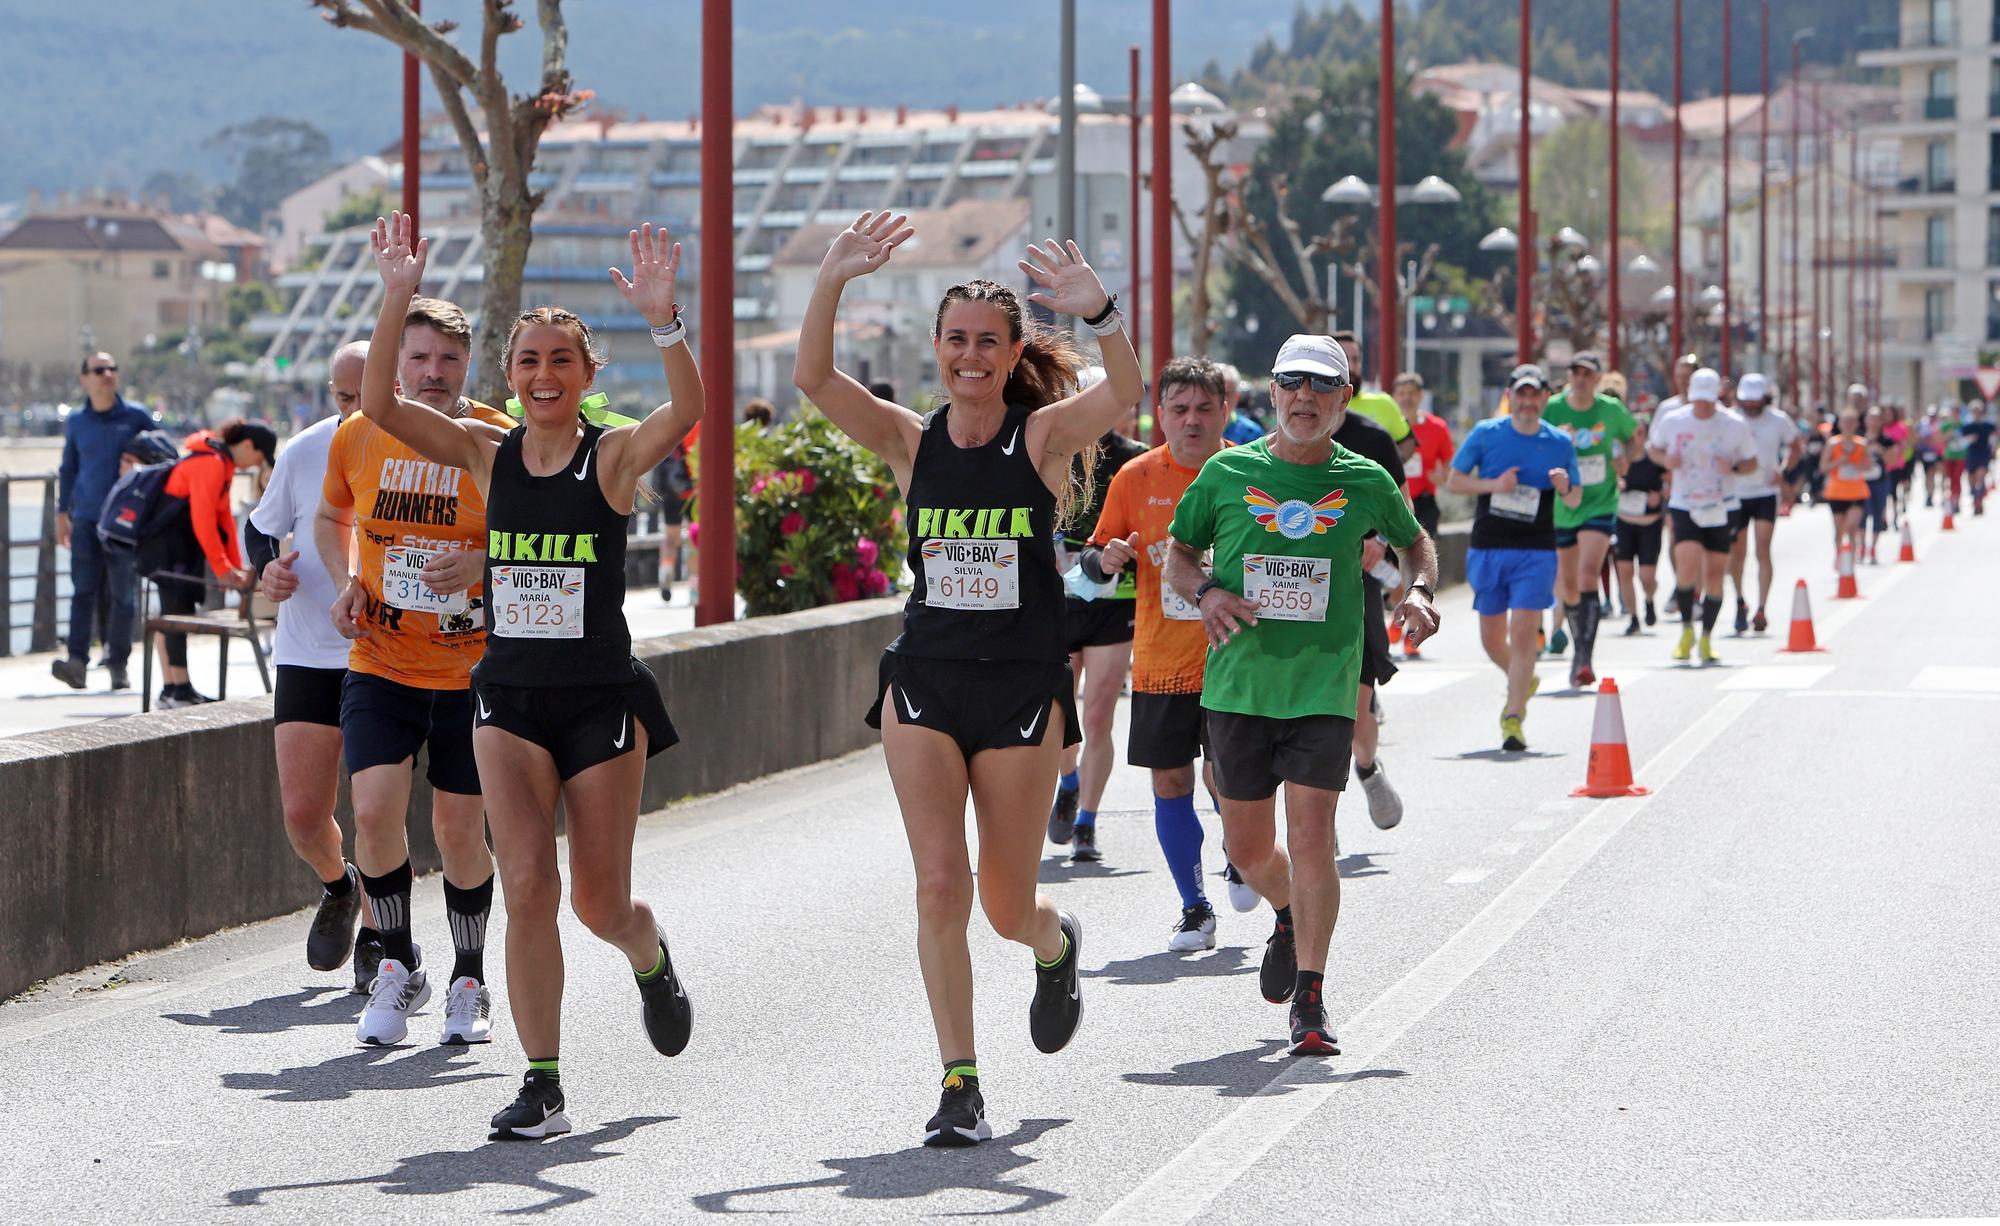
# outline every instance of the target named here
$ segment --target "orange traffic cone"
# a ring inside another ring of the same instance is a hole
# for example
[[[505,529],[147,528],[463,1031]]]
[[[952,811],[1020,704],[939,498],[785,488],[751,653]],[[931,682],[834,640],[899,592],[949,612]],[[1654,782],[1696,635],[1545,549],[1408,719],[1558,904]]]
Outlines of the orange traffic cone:
[[[1913,533],[1907,516],[1902,522],[1898,563],[1913,563],[1917,561],[1914,550]]]
[[[1780,653],[1817,653],[1826,650],[1816,644],[1814,628],[1810,608],[1807,580],[1799,579],[1795,588],[1795,598],[1788,642]]]
[[[1649,789],[1634,784],[1618,689],[1613,679],[1607,676],[1600,683],[1585,785],[1571,791],[1571,796],[1602,798],[1647,795]]]
[[[1836,599],[1849,599],[1860,598],[1854,567],[1854,554],[1852,545],[1843,544],[1839,550],[1837,567],[1838,581]]]
[[[1955,531],[1954,515],[1956,507],[1955,502],[1949,501],[1944,506],[1943,520],[1941,527],[1941,531]]]
[[[1403,636],[1400,624],[1392,620],[1388,627],[1388,642],[1392,647],[1402,642]]]

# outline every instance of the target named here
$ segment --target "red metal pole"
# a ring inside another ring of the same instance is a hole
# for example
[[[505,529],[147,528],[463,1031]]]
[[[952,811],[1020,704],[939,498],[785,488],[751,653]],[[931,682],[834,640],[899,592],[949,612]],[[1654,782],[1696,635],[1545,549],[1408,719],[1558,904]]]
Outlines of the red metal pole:
[[[1823,331],[1821,257],[1825,249],[1826,229],[1823,220],[1822,201],[1825,194],[1824,181],[1827,162],[1824,116],[1820,108],[1820,88],[1816,80],[1812,93],[1812,108],[1814,112],[1814,149],[1812,217],[1812,241],[1808,253],[1811,302],[1810,364],[1814,399],[1831,407],[1831,401],[1827,396],[1821,339]]]
[[[1382,0],[1380,23],[1378,131],[1378,315],[1376,381],[1386,390],[1400,370],[1398,363],[1398,342],[1401,330],[1398,306],[1398,289],[1395,115],[1394,0]]]
[[[1801,98],[1799,90],[1800,44],[1795,37],[1792,44],[1790,157],[1788,163],[1790,171],[1790,221],[1789,300],[1790,310],[1787,331],[1789,363],[1789,393],[1792,405],[1796,405],[1800,396],[1799,343],[1798,330],[1802,315],[1798,276],[1800,249],[1799,197],[1802,190],[1800,163],[1800,128]]]
[[[1731,238],[1732,199],[1730,170],[1733,157],[1733,127],[1731,115],[1732,81],[1732,1],[1722,0],[1721,58],[1722,62],[1723,138],[1721,165],[1721,302],[1718,371],[1726,377],[1732,373],[1731,356],[1732,341]]]
[[[1153,0],[1152,180],[1152,294],[1153,338],[1150,367],[1157,400],[1158,373],[1174,354],[1173,282],[1174,278],[1171,239],[1171,140],[1174,128],[1170,107],[1171,84],[1170,0]]]
[[[1622,261],[1620,238],[1620,0],[1611,0],[1609,63],[1610,73],[1609,202],[1607,285],[1608,359],[1610,370],[1620,370],[1622,329],[1621,322],[1620,278]]]
[[[1141,47],[1135,44],[1129,47],[1131,102],[1129,138],[1130,238],[1131,285],[1125,310],[1135,351],[1143,346],[1142,314],[1143,306],[1141,203],[1141,131],[1143,120],[1140,110],[1141,66]]]
[[[402,150],[403,168],[402,191],[402,212],[410,218],[412,233],[420,233],[421,139],[420,109],[421,89],[418,57],[406,52],[403,58],[403,82]],[[421,0],[409,0],[412,14],[421,14]]]
[[[1771,367],[1767,289],[1770,273],[1768,258],[1768,185],[1770,84],[1769,45],[1769,0],[1760,0],[1760,74],[1758,211],[1757,352],[1759,370]]]
[[[1682,245],[1682,150],[1683,134],[1681,109],[1684,96],[1683,79],[1683,49],[1682,0],[1673,0],[1673,139],[1672,162],[1672,285],[1674,293],[1670,317],[1671,344],[1674,364],[1685,351],[1683,344],[1683,326],[1685,289]],[[1671,363],[1666,375],[1671,379]]]
[[[736,570],[734,451],[735,402],[733,172],[733,29],[731,0],[703,0],[700,153],[700,298],[701,362],[706,393],[697,476],[699,522],[703,530],[698,559],[700,595],[696,616],[698,626],[735,620]]]
[[[1858,357],[1856,325],[1856,282],[1858,278],[1857,260],[1859,251],[1857,240],[1859,212],[1857,185],[1859,177],[1858,132],[1850,132],[1850,179],[1847,189],[1847,210],[1846,349],[1849,381],[1854,381],[1861,372],[1856,365]]]
[[[1520,0],[1520,48],[1519,132],[1517,156],[1519,180],[1517,234],[1518,241],[1516,302],[1517,324],[1517,363],[1526,364],[1533,360],[1532,286],[1536,263],[1531,223],[1532,200],[1530,166],[1531,38],[1532,0]]]

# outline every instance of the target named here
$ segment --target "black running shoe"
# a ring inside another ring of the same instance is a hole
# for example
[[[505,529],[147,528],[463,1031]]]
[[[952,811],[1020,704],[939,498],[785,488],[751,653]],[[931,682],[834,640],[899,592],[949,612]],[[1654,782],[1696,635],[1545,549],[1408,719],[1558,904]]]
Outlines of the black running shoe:
[[[525,1076],[521,1091],[513,1103],[492,1118],[489,1140],[536,1139],[569,1132],[572,1126],[564,1113],[565,1100],[559,1080],[539,1070],[529,1070]]]
[[[1070,857],[1073,861],[1088,862],[1101,862],[1103,856],[1097,845],[1094,825],[1092,826],[1077,826],[1074,831],[1074,841]]]
[[[379,937],[365,939],[357,932],[353,952],[354,984],[352,994],[365,996],[369,994],[384,954],[384,947]]]
[[[639,983],[644,1025],[650,1041],[657,1051],[670,1057],[680,1054],[690,1041],[693,1019],[692,1006],[672,964],[663,935],[660,940],[661,953],[667,960],[666,970],[656,981]]]
[[[309,966],[316,971],[333,971],[344,965],[352,951],[363,895],[358,872],[352,864],[346,864],[343,869],[348,888],[346,893],[337,897],[323,893],[309,931],[306,956]]]
[[[1080,795],[1078,791],[1066,790],[1058,787],[1047,827],[1047,837],[1050,842],[1059,845],[1068,845],[1072,840],[1075,828],[1075,820],[1079,809]]]
[[[1340,1054],[1336,1037],[1327,1023],[1323,1007],[1303,1007],[1295,1002],[1290,1011],[1291,1044],[1289,1054],[1297,1056],[1328,1056]]]
[[[1036,1047],[1043,1053],[1052,1054],[1061,1051],[1072,1038],[1080,1021],[1082,1006],[1080,998],[1079,965],[1081,928],[1079,920],[1069,912],[1060,912],[1061,929],[1068,939],[1066,952],[1054,967],[1044,967],[1036,961],[1037,985],[1030,1012],[1031,1036]]]
[[[1650,598],[1645,601],[1645,614],[1644,621],[1647,626],[1654,626],[1657,621],[1655,602]]]
[[[1286,1003],[1291,1000],[1296,986],[1297,964],[1293,925],[1279,921],[1267,941],[1267,946],[1260,970],[1260,986],[1263,997],[1272,1004]]]
[[[1748,632],[1750,625],[1750,611],[1745,601],[1739,598],[1736,603],[1734,622],[1734,633],[1740,636]]]
[[[977,1077],[952,1073],[945,1076],[938,1110],[926,1125],[924,1144],[936,1147],[968,1146],[991,1138],[992,1130],[984,1111],[984,1105]]]
[[[1623,632],[1626,637],[1636,636],[1640,634],[1642,629],[1641,621],[1638,615],[1634,614],[1631,618],[1629,624]]]

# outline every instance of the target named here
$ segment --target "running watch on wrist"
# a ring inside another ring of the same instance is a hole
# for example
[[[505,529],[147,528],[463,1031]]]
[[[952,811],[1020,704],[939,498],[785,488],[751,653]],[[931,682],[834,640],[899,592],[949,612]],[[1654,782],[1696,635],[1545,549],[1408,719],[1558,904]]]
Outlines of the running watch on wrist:
[[[1211,576],[1197,588],[1193,603],[1198,607],[1201,601],[1208,591],[1222,587],[1220,582]]]
[[[1425,595],[1427,599],[1434,600],[1435,594],[1430,584],[1420,579],[1407,585],[1408,591],[1412,593],[1421,590]]]

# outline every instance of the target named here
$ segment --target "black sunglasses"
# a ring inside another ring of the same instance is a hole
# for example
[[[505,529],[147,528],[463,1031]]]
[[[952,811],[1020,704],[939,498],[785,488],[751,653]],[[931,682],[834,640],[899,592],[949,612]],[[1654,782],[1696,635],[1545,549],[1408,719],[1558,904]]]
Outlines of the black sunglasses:
[[[109,373],[115,373],[120,369],[116,364],[104,365],[90,367],[89,372],[96,375],[101,375]]]
[[[1330,393],[1345,385],[1345,381],[1333,376],[1293,373],[1274,374],[1273,384],[1288,391],[1294,391],[1305,385],[1310,384],[1311,390],[1316,393]]]

